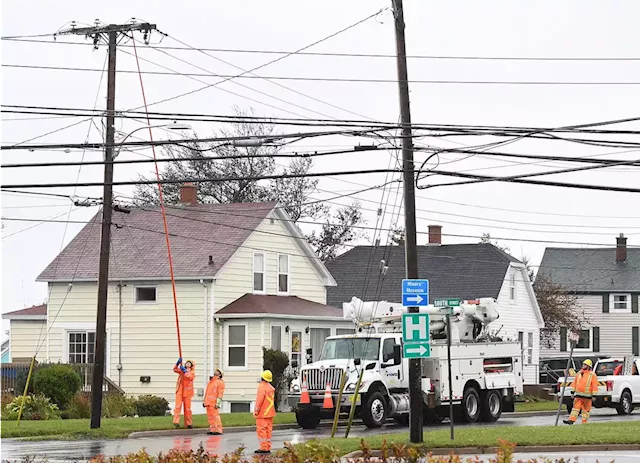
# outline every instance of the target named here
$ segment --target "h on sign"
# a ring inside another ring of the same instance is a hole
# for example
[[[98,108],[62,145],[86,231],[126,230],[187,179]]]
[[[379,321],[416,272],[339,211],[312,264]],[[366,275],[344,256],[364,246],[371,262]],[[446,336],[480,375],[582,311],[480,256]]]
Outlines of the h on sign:
[[[402,334],[404,343],[411,343],[430,342],[430,321],[429,314],[421,313],[405,313],[402,317]]]

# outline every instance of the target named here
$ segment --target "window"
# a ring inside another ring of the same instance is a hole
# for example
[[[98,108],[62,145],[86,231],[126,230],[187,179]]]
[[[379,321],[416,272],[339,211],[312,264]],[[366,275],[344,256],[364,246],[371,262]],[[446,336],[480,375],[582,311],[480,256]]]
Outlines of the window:
[[[134,288],[135,300],[136,303],[152,303],[157,301],[157,288],[153,286],[137,286]]]
[[[618,312],[631,313],[631,294],[610,294],[610,304],[611,312]]]
[[[253,258],[253,291],[258,293],[262,293],[266,292],[265,283],[265,253],[254,253]]]
[[[280,254],[282,255],[278,255],[278,293],[289,293],[290,277],[289,273],[290,271],[290,262],[289,255],[284,255]]]
[[[394,359],[394,352],[395,340],[392,338],[386,338],[383,343],[382,354],[382,360],[383,362],[387,362]]]
[[[276,350],[282,350],[282,327],[278,325],[271,325],[271,349]]]
[[[516,275],[515,271],[511,274],[510,283],[510,300],[515,302],[516,298]]]
[[[233,413],[249,413],[250,411],[250,403],[248,402],[234,402],[230,403],[230,412]]]
[[[336,335],[350,335],[355,334],[355,329],[349,328],[336,328]]]
[[[235,368],[242,368],[247,366],[247,360],[246,356],[247,352],[246,339],[246,325],[228,325],[227,337],[228,341],[228,367]]]
[[[95,332],[89,332],[86,331],[82,332],[68,332],[68,346],[69,358],[68,362],[74,364],[85,364],[94,362],[95,336]]]
[[[362,360],[375,361],[379,360],[380,344],[380,338],[357,338],[353,339],[330,339],[325,342],[320,360],[328,360],[349,359],[358,358]]]
[[[590,350],[591,348],[591,332],[590,330],[586,330],[582,329],[584,330],[580,330],[580,337],[577,344],[576,343],[575,349],[581,349]]]
[[[299,331],[292,331],[291,336],[291,362],[297,361],[298,367],[302,366],[301,365],[302,353],[302,333]]]
[[[533,362],[533,348],[534,340],[533,333],[529,331],[528,336],[528,352],[527,356],[528,362],[527,362],[530,366]]]

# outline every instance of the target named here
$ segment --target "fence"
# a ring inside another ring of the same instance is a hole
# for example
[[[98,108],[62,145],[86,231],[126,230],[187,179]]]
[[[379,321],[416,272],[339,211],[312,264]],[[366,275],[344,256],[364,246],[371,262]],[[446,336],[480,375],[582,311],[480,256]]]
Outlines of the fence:
[[[24,390],[16,390],[19,386],[24,387],[25,382],[30,366],[29,364],[21,364],[10,363],[1,365],[1,377],[2,381],[1,388],[3,393],[7,392],[16,395],[21,395]],[[91,392],[91,385],[93,370],[93,364],[70,364],[80,375],[82,379],[82,385],[81,390],[84,392]],[[124,391],[105,375],[103,383],[103,392],[117,392],[124,393]],[[34,371],[44,366],[49,364],[35,364]]]

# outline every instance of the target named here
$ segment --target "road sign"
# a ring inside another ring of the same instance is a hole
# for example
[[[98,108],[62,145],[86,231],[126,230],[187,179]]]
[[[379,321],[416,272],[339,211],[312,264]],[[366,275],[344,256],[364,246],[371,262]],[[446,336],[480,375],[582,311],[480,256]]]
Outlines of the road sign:
[[[421,343],[403,344],[403,354],[404,358],[430,358],[430,344],[426,342]]]
[[[402,304],[406,307],[419,307],[428,306],[429,290],[429,280],[411,279],[402,279]]]
[[[430,341],[430,321],[429,314],[419,313],[408,313],[402,315],[402,335],[404,344],[427,343]]]
[[[458,307],[461,305],[461,301],[458,297],[454,299],[438,299],[434,300],[433,305],[438,308],[447,307]]]

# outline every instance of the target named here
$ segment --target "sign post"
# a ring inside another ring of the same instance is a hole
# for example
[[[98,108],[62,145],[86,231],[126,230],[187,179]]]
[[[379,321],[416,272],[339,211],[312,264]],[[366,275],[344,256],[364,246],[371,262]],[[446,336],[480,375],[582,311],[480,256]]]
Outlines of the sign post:
[[[558,409],[557,410],[555,421],[555,426],[558,426],[559,417],[564,397],[569,375],[569,369],[571,368],[573,352],[576,345],[579,340],[579,334],[573,331],[569,333],[569,338],[571,346],[570,353],[565,372],[564,377],[564,381],[560,392]]]

